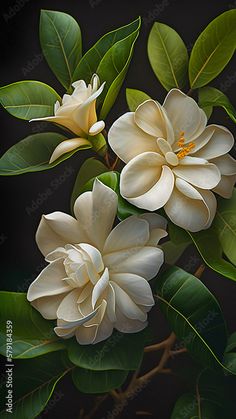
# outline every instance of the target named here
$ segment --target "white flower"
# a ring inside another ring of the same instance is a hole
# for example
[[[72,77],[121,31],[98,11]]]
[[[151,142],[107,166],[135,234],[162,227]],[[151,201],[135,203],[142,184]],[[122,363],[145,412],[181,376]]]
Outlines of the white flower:
[[[29,122],[44,120],[58,124],[65,127],[72,132],[76,134],[77,138],[68,139],[59,144],[54,151],[50,159],[50,164],[57,159],[63,154],[73,150],[82,145],[91,144],[87,139],[89,135],[93,136],[99,133],[104,129],[105,125],[104,121],[97,121],[96,106],[96,98],[102,93],[105,83],[104,83],[99,87],[99,77],[95,74],[92,78],[91,83],[87,86],[84,80],[75,81],[72,85],[74,89],[72,95],[64,94],[61,106],[58,100],[54,107],[54,116],[33,119]]]
[[[36,235],[36,240],[39,247],[49,264],[29,287],[27,298],[45,319],[57,319],[56,334],[64,338],[68,338],[74,335],[80,344],[87,344],[96,343],[107,338],[112,334],[113,328],[126,333],[138,332],[147,326],[147,313],[154,304],[152,293],[148,280],[152,279],[157,273],[163,262],[163,251],[156,246],[160,239],[166,235],[166,220],[157,214],[144,214],[140,216],[132,216],[123,221],[112,230],[112,226],[117,212],[117,195],[112,190],[96,179],[93,188],[92,192],[85,192],[77,198],[74,208],[76,219],[69,215],[60,212],[56,212],[42,217]]]
[[[211,224],[216,212],[216,199],[211,190],[226,198],[230,198],[236,178],[236,161],[228,153],[234,143],[234,139],[231,133],[226,128],[216,125],[206,126],[207,119],[205,114],[194,100],[177,89],[173,89],[168,93],[163,106],[153,100],[148,100],[141,104],[135,112],[129,112],[120,117],[111,127],[108,138],[109,144],[117,155],[127,164],[121,173],[120,188],[122,196],[128,201],[138,207],[153,211],[162,207],[173,222],[183,228],[193,232],[208,228]]]

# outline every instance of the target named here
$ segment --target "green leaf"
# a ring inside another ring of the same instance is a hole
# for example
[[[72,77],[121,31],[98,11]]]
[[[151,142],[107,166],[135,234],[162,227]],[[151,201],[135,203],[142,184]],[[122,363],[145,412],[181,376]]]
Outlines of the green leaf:
[[[163,23],[155,22],[151,30],[148,40],[148,57],[153,70],[156,76],[167,91],[174,87],[182,89],[187,83],[188,59],[188,54],[187,49],[182,39],[176,31]]]
[[[216,299],[199,279],[177,267],[172,267],[158,278],[157,285],[157,294],[160,308],[167,320],[172,330],[174,331],[180,342],[197,361],[207,367],[223,366],[221,362],[226,344],[226,332],[224,319],[219,305]]]
[[[205,262],[210,268],[224,276],[232,280],[236,280],[236,268],[232,264],[227,261],[223,259],[223,254],[222,256],[223,251],[219,240],[216,232],[213,226],[211,228],[195,233],[188,232],[193,241],[197,249]]]
[[[236,189],[234,189],[233,194],[231,199],[222,199],[218,202],[218,206],[216,216],[213,223],[213,227],[216,231],[221,245],[224,253],[231,262],[236,266]]]
[[[43,133],[34,134],[29,136],[12,146],[0,159],[0,175],[7,176],[25,174],[23,173],[41,171],[53,168],[60,163],[70,157],[79,150],[91,148],[91,146],[87,145],[82,146],[68,153],[64,154],[58,159],[49,165],[49,160],[54,150],[58,144],[67,139],[64,135],[51,132],[45,132]]]
[[[224,401],[222,384],[219,377],[215,375],[212,375],[212,371],[206,370],[202,373],[201,373],[197,380],[195,390],[194,392],[185,394],[180,397],[176,403],[173,411],[170,419],[190,419],[222,419],[224,416]]]
[[[165,263],[170,265],[174,265],[178,260],[189,245],[189,243],[185,243],[179,244],[178,245],[173,242],[169,240],[161,245],[162,250],[164,251]]]
[[[217,89],[212,87],[205,87],[198,90],[199,97],[199,106],[205,110],[210,108],[211,109],[214,107],[222,107],[227,113],[232,120],[236,123],[236,110],[231,103],[228,98],[224,93]]]
[[[217,17],[205,28],[196,41],[193,47],[190,58],[189,67],[189,75],[191,88],[198,88],[207,84],[217,76],[218,76],[230,60],[234,53],[236,45],[236,9],[227,11]]]
[[[62,12],[46,10],[42,10],[40,18],[40,40],[42,49],[45,57],[51,69],[64,87],[68,90],[71,86],[73,73],[81,58],[82,52],[82,44],[80,27],[74,18],[67,14]]]
[[[128,373],[127,371],[114,370],[100,371],[96,371],[88,370],[80,368],[75,368],[72,373],[72,378],[74,383],[78,390],[84,393],[104,393],[120,387],[123,384],[127,377]]]
[[[106,81],[106,83],[102,94],[98,99],[98,103],[102,102],[102,106],[100,114],[100,119],[105,119],[108,113],[112,107],[114,103],[122,85],[128,69],[132,56],[135,43],[138,37],[141,23],[140,17],[137,21],[137,28],[129,35],[125,38],[115,43],[107,52],[102,59],[97,69],[97,73],[102,81]]]
[[[107,150],[107,143],[105,138],[103,134],[101,133],[98,134],[94,136],[88,136],[88,140],[91,142],[93,150],[100,156],[103,158]]]
[[[113,45],[119,41],[125,38],[136,30],[139,25],[139,19],[137,19],[126,26],[121,27],[106,34],[97,41],[94,46],[89,49],[78,64],[74,72],[73,77],[73,81],[78,81],[76,80],[82,79],[89,83],[94,73],[96,73],[98,67],[101,60],[105,55],[108,50],[110,50]]]
[[[26,80],[7,85],[0,88],[0,102],[5,109],[12,115],[20,119],[29,120],[35,118],[39,118],[54,115],[54,104],[61,99],[54,89],[44,83],[36,81],[30,81]]]
[[[235,375],[236,373],[236,332],[235,332],[228,338],[227,345],[225,350],[224,359],[224,364],[230,371],[234,371]]]
[[[74,203],[77,198],[82,192],[84,186],[90,179],[95,177],[107,171],[107,167],[100,161],[93,157],[88,159],[82,164],[82,165],[78,173],[73,189],[71,197],[71,211],[73,212]]]
[[[6,292],[2,291],[0,293],[1,321],[0,324],[0,353],[6,357],[6,328],[10,321],[9,330],[12,328],[12,338],[13,358],[32,358],[46,353],[60,350],[65,347],[63,340],[58,338],[53,330],[54,324],[52,321],[45,320],[30,304],[27,300],[25,293]]]
[[[150,330],[147,328],[139,333],[126,334],[115,332],[106,340],[94,345],[79,345],[75,339],[70,339],[67,343],[68,355],[71,362],[80,367],[85,369],[98,371],[111,370],[136,370],[139,366],[142,360],[144,347],[150,333]],[[135,348],[135,350],[130,350],[130,348]]]
[[[128,106],[130,111],[134,112],[139,105],[145,101],[149,99],[151,99],[150,96],[143,92],[139,90],[135,89],[127,88],[126,91],[126,98]]]
[[[2,383],[1,394],[5,396],[1,398],[0,417],[2,419],[8,419],[10,414],[13,419],[31,419],[36,418],[45,407],[53,392],[58,381],[68,372],[73,368],[66,361],[63,353],[58,353],[56,354],[50,354],[40,357],[36,360],[28,360],[14,361],[13,372],[13,402],[12,413],[6,412],[5,397],[8,393],[6,392],[12,388],[6,388],[5,382]]]

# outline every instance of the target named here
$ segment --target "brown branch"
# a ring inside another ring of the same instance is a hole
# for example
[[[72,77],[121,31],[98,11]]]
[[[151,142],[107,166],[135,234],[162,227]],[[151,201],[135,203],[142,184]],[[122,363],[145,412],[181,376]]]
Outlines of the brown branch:
[[[201,264],[194,274],[195,277],[200,278],[201,278],[202,275],[206,267],[205,264]]]

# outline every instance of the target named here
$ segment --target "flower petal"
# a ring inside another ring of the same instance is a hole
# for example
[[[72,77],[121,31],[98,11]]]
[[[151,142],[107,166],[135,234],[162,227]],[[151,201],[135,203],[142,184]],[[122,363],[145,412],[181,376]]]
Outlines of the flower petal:
[[[222,175],[221,178],[221,182],[220,180],[219,184],[212,190],[224,198],[231,198],[236,180],[236,175],[226,176],[227,175]]]
[[[120,223],[112,230],[107,239],[103,251],[104,255],[124,249],[128,249],[132,247],[140,246],[144,246],[147,242],[149,238],[149,227],[148,222],[134,215],[134,216],[129,217]]]
[[[159,137],[167,139],[171,142],[169,143],[172,144],[174,137],[173,130],[171,125],[169,121],[164,108],[157,102],[151,99],[139,105],[134,114],[134,119],[138,127],[148,134],[157,138]]]
[[[207,122],[207,118],[204,112],[192,98],[186,95],[178,89],[172,89],[167,95],[163,104],[163,107],[166,109],[168,117],[171,122],[173,126],[176,140],[180,138],[180,133],[184,131],[184,136],[188,142],[192,140],[201,134],[205,127]]]
[[[104,268],[104,266],[101,253],[100,254],[99,250],[89,244],[85,243],[81,243],[80,242],[79,247],[83,250],[88,254],[91,261],[95,268],[98,273],[102,271]]]
[[[113,287],[110,281],[109,283],[108,292],[106,300],[107,300],[107,313],[108,317],[111,322],[115,322],[116,320],[116,315],[115,310],[116,306],[115,301],[115,292]]]
[[[116,312],[117,320],[115,324],[115,328],[119,331],[123,333],[136,333],[142,330],[147,326],[147,322],[146,321],[144,322],[137,320],[127,318],[121,311],[117,306],[116,308]]]
[[[40,121],[45,121],[54,123],[62,126],[65,127],[72,132],[80,137],[81,136],[85,134],[72,118],[70,118],[66,116],[53,116],[49,117],[35,118],[29,121],[29,122]],[[61,106],[57,112],[62,109],[62,107]],[[74,104],[73,107],[71,108],[74,108]]]
[[[136,247],[111,253],[107,255],[104,255],[104,263],[108,268],[110,273],[132,273],[140,276],[148,280],[152,279],[158,272],[164,260],[163,251],[155,247],[148,246],[144,247]]]
[[[232,175],[236,174],[236,161],[231,155],[227,154],[224,155],[211,160],[210,162],[216,165],[220,171],[222,175]]]
[[[82,317],[78,309],[78,303],[77,303],[80,292],[81,292],[80,289],[76,288],[66,295],[66,296],[62,301],[58,308],[57,313],[57,318],[63,320],[67,322],[74,322],[80,320],[81,320]]]
[[[52,262],[45,268],[41,272],[35,280],[31,284],[28,290],[27,297],[28,301],[32,301],[39,298],[47,296],[55,295],[64,293],[71,290],[71,287],[63,280],[65,277],[65,271],[62,259],[59,259],[53,262]]]
[[[96,122],[90,127],[89,131],[89,135],[93,136],[96,135],[102,131],[105,127],[105,122],[101,120]]]
[[[116,304],[123,314],[127,317],[131,319],[133,319],[141,321],[146,321],[147,317],[147,315],[132,299],[116,282],[113,281],[111,282],[115,292]]]
[[[114,122],[108,133],[108,141],[111,147],[118,157],[126,163],[136,156],[147,151],[157,152],[158,148],[156,142],[156,137],[148,135],[137,126],[134,120],[134,112],[128,112],[123,115]]]
[[[36,241],[38,246],[40,250],[45,256],[54,250],[59,247],[63,247],[69,243],[77,243],[85,241],[85,235],[82,229],[79,225],[78,221],[71,216],[67,214],[60,212],[54,212],[47,215],[43,215],[36,233]]]
[[[131,203],[138,207],[153,211],[162,207],[168,200],[171,194],[174,184],[174,176],[171,169],[167,166],[160,167],[161,160],[158,154],[154,153],[144,153],[141,155],[136,157],[129,162],[121,172],[120,187],[121,195]]]
[[[178,183],[178,189],[175,187],[171,196],[164,208],[168,216],[172,222],[181,227],[192,232],[196,232],[205,229],[211,216],[209,208],[202,195],[201,192],[206,193],[210,200],[215,202],[215,198],[213,193],[209,191],[202,191],[198,189],[195,193],[193,188],[190,184],[188,187],[184,181]]]
[[[64,141],[63,141],[56,147],[51,156],[49,162],[50,165],[52,163],[64,154],[69,152],[79,147],[84,146],[90,146],[91,148],[91,144],[87,139],[83,138],[71,138],[73,139],[68,139]]]
[[[208,132],[211,133],[211,136],[207,143],[197,151],[197,150],[193,149],[193,155],[197,157],[203,158],[209,160],[223,155],[229,152],[233,146],[234,142],[234,138],[232,134],[229,130],[224,127],[216,125],[209,125],[206,129],[203,134],[208,135]]]
[[[101,250],[103,247],[106,239],[111,230],[117,211],[117,196],[115,192],[97,179],[95,179],[92,192],[86,192],[79,196],[75,202],[74,209],[75,216],[78,220],[80,225],[87,237],[87,240],[82,240],[79,242],[86,242],[93,245],[97,248]]]
[[[180,165],[172,169],[175,175],[185,180],[193,185],[203,189],[211,189],[215,187],[219,182],[221,177],[220,172],[216,165],[211,163],[207,163],[202,165]]]
[[[104,272],[100,278],[95,285],[92,292],[92,305],[93,309],[94,309],[97,302],[101,297],[103,293],[107,287],[109,283],[109,272],[107,268],[104,271]]]
[[[39,311],[42,316],[46,319],[52,320],[57,318],[57,310],[60,304],[63,299],[67,294],[68,293],[64,293],[62,294],[56,295],[52,296],[52,295],[45,297],[39,298],[31,302],[31,304],[35,309]]]
[[[154,301],[151,288],[147,280],[137,275],[129,273],[117,273],[111,275],[111,281],[119,285],[131,298],[135,303],[139,305],[150,306],[150,307],[154,305]]]

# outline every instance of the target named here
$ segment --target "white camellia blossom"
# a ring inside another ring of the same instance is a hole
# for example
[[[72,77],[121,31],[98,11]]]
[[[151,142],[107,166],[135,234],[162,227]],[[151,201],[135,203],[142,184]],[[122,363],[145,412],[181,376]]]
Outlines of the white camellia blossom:
[[[92,78],[91,83],[87,86],[84,80],[75,81],[72,85],[74,89],[72,95],[64,94],[62,100],[61,106],[58,100],[54,107],[54,116],[33,119],[30,121],[46,121],[55,123],[65,127],[76,135],[77,137],[63,141],[56,147],[50,159],[49,163],[52,163],[62,155],[77,148],[82,145],[92,144],[87,140],[88,136],[93,136],[98,134],[104,129],[105,125],[104,121],[97,121],[96,106],[96,99],[102,92],[104,88],[105,82],[99,87],[99,78],[95,73]]]
[[[226,198],[230,198],[236,178],[236,161],[228,154],[234,143],[233,135],[224,127],[217,125],[207,125],[206,115],[194,100],[177,89],[172,89],[166,96],[163,106],[153,100],[148,100],[138,106],[135,112],[128,112],[115,121],[108,134],[108,141],[114,151],[126,164],[121,174],[120,185],[121,194],[128,201],[138,207],[152,211],[164,207],[166,213],[173,222],[183,228],[193,232],[208,228],[211,224],[216,212],[216,199],[211,190]]]
[[[147,313],[154,304],[151,288],[148,281],[156,275],[163,262],[163,252],[157,245],[160,239],[166,236],[166,220],[159,215],[147,213],[139,216],[134,215],[121,222],[112,230],[113,223],[117,212],[117,196],[115,192],[96,179],[92,191],[86,192],[79,196],[76,201],[74,207],[75,218],[61,212],[56,212],[42,217],[36,235],[36,240],[39,247],[49,265],[44,269],[30,286],[26,297],[45,319],[57,319],[56,334],[63,338],[68,338],[74,335],[80,344],[94,344],[107,338],[112,334],[113,328],[125,333],[131,333],[141,331],[147,324]]]

